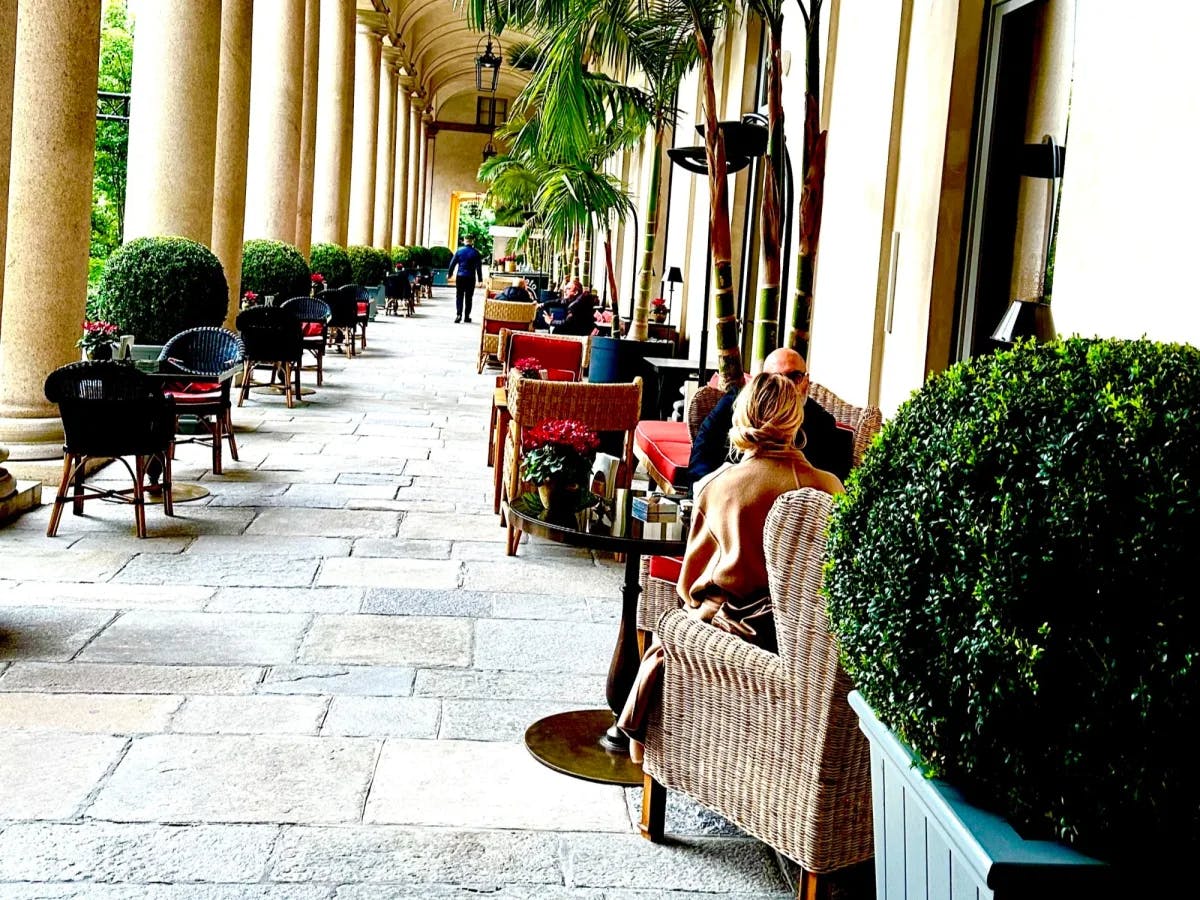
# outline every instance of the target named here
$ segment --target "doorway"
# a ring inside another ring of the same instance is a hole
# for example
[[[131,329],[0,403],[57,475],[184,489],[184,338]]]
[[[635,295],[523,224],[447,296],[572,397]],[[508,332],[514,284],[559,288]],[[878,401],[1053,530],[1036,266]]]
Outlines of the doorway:
[[[468,235],[474,238],[474,246],[487,264],[492,264],[493,238],[488,228],[495,222],[495,212],[484,205],[485,194],[476,192],[462,191],[454,191],[451,196],[450,213],[450,230],[448,244],[452,250],[458,247]]]

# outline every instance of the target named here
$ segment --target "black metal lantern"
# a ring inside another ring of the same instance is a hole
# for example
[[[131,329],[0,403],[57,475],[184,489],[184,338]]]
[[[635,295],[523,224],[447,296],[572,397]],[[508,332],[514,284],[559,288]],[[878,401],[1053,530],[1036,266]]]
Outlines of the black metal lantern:
[[[748,166],[753,158],[763,155],[767,148],[768,129],[765,117],[757,113],[745,113],[740,120],[719,122],[719,127],[725,139],[727,174],[732,174]],[[689,147],[676,147],[668,149],[668,155],[675,164],[695,174],[708,174],[705,145]],[[704,124],[696,124],[696,130],[703,138]]]
[[[485,162],[499,154],[494,146],[490,136],[488,141],[483,148],[482,155],[483,161]]]
[[[486,46],[482,53],[477,53],[475,61],[476,81],[477,89],[483,92],[495,92],[497,88],[500,67],[502,62],[502,49],[498,40],[489,33],[477,43],[477,51],[486,40]],[[493,40],[497,50],[493,53]]]

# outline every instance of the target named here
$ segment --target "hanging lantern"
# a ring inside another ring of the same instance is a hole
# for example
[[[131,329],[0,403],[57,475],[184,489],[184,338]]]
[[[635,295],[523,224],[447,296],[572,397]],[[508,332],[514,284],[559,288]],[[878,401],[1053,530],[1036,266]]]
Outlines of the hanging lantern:
[[[482,152],[483,161],[485,162],[499,154],[494,146],[490,137],[488,141],[485,145]]]
[[[477,52],[480,45],[486,41],[486,46],[482,53],[478,53],[475,60],[476,81],[477,89],[484,92],[495,92],[497,88],[500,67],[502,62],[501,48],[498,40],[489,33],[477,43]],[[493,53],[493,39],[496,44],[496,51]]]

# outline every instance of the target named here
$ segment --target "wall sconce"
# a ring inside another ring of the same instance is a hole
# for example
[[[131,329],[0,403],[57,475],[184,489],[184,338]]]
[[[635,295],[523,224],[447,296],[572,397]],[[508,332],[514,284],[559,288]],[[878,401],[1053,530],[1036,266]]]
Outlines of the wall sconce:
[[[489,32],[477,45],[477,52],[486,39],[486,48],[476,56],[475,62],[476,80],[477,89],[484,92],[496,92],[499,72],[502,61],[501,46],[497,38],[495,41],[497,50],[493,52],[493,37]]]

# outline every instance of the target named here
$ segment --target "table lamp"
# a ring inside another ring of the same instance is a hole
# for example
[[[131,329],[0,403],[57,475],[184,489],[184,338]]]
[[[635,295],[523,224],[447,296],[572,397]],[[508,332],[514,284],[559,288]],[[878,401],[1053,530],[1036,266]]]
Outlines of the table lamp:
[[[667,279],[669,286],[669,306],[673,309],[673,293],[676,284],[683,282],[683,277],[680,268],[676,266],[669,267]]]

